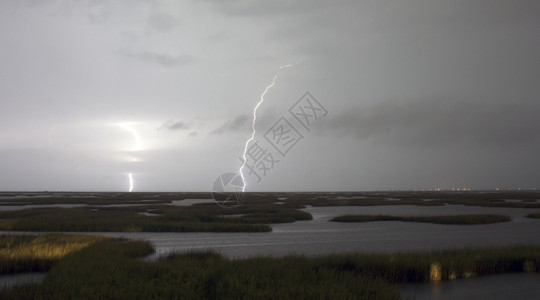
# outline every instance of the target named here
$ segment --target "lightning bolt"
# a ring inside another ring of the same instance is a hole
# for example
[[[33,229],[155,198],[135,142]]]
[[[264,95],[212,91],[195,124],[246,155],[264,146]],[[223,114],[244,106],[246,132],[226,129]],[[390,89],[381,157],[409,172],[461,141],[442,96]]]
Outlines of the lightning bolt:
[[[246,154],[248,149],[249,144],[254,138],[256,134],[256,128],[255,128],[257,117],[257,111],[264,101],[264,97],[267,93],[275,84],[276,80],[279,76],[283,70],[293,66],[292,64],[289,64],[280,66],[280,71],[274,75],[272,81],[264,90],[260,97],[259,101],[256,105],[253,110],[253,117],[251,126],[252,128],[252,133],[249,139],[246,141],[242,157],[243,162],[239,170],[240,175],[242,179],[243,184],[242,188],[242,192],[245,192],[247,184],[243,172],[243,170],[247,162]]]
[[[130,150],[132,151],[138,151],[142,150],[142,142],[139,133],[134,128],[130,127],[128,123],[119,123],[118,126],[127,131],[133,136],[135,142],[135,146]],[[129,187],[128,192],[132,192],[134,188],[134,180],[133,175],[132,173],[128,173]]]
[[[129,185],[129,190],[127,191],[132,192],[134,188],[134,183],[132,173],[128,173]]]

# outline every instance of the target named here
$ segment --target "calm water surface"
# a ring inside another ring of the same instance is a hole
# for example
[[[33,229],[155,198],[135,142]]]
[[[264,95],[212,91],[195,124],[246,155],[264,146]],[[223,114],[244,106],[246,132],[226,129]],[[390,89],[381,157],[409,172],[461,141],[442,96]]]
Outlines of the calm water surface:
[[[526,218],[527,214],[539,211],[534,209],[487,207],[476,207],[457,205],[434,206],[392,205],[380,206],[336,207],[309,207],[304,210],[313,215],[313,221],[300,221],[293,223],[272,225],[274,231],[263,233],[97,233],[109,236],[149,240],[155,245],[156,251],[155,257],[173,252],[206,249],[214,249],[227,256],[235,258],[263,255],[307,254],[312,255],[360,251],[369,252],[388,252],[466,247],[471,246],[500,246],[518,244],[533,244],[540,245],[540,219]],[[332,217],[346,214],[385,214],[407,216],[451,215],[462,214],[503,214],[512,217],[512,222],[483,225],[446,225],[393,221],[386,221],[359,223],[350,223],[328,222]],[[209,199],[193,199],[180,201],[182,205],[203,202]],[[30,206],[4,207],[0,209],[13,209],[28,208]],[[66,204],[57,206],[72,207]]]
[[[261,233],[99,233],[104,235],[149,240],[153,242],[156,248],[156,256],[162,255],[177,251],[184,251],[200,249],[214,249],[229,257],[246,257],[260,255],[306,254],[311,255],[358,251],[373,252],[389,252],[449,248],[456,248],[472,246],[500,246],[518,244],[540,244],[540,220],[524,217],[535,210],[526,209],[458,206],[427,207],[419,206],[372,206],[370,207],[311,207],[304,209],[313,215],[314,221],[302,221],[286,224],[273,224],[273,232]],[[393,221],[358,223],[347,223],[327,222],[334,216],[346,214],[374,214],[417,215],[464,214],[484,213],[509,215],[513,218],[512,222],[485,225],[444,225]]]
[[[0,275],[0,289],[4,288],[8,288],[13,286],[18,285],[29,283],[40,283],[46,278],[46,273],[40,272],[36,272],[32,273],[28,273],[9,275]]]

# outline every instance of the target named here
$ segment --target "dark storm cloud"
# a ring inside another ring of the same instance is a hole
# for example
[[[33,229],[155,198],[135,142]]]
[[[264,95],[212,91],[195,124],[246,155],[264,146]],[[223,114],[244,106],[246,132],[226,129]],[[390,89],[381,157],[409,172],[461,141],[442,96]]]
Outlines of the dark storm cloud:
[[[248,130],[250,128],[249,123],[251,119],[251,117],[247,115],[242,115],[238,116],[232,120],[226,122],[217,129],[211,132],[213,134],[220,134],[228,132],[232,132]]]
[[[121,51],[122,54],[128,57],[143,61],[160,65],[168,68],[182,66],[192,63],[195,59],[191,56],[186,54],[174,56],[169,54],[156,52],[152,51],[145,51],[136,53],[125,51]]]
[[[182,121],[178,121],[168,120],[169,121],[165,121],[161,126],[160,129],[173,130],[173,131],[178,130],[183,130],[188,129],[191,127],[189,125]]]
[[[251,128],[252,116],[250,115],[239,115],[233,119],[228,121],[223,124],[218,128],[210,133],[213,134],[221,134],[229,132],[244,132],[251,131],[252,127]],[[261,111],[257,111],[256,131],[266,131],[278,120],[281,115],[278,114],[275,108],[271,107],[267,107]]]
[[[252,110],[258,97],[280,65],[302,61],[281,74],[257,116],[257,140],[282,116],[289,116],[287,109],[307,89],[330,111],[327,117],[314,123],[313,131],[295,148],[296,158],[289,157],[274,185],[267,181],[251,190],[367,189],[406,188],[445,184],[449,186],[465,183],[490,188],[500,184],[538,186],[539,172],[537,154],[540,150],[540,87],[539,0],[482,0],[470,1],[418,0],[264,1],[237,0],[225,1],[95,1],[24,0],[20,1],[0,1],[0,39],[3,43],[0,70],[0,98],[7,102],[0,108],[0,148],[14,149],[0,159],[4,177],[0,178],[0,189],[124,189],[127,172],[143,171],[153,176],[137,181],[152,190],[178,190],[178,182],[163,184],[165,178],[187,178],[183,188],[205,190],[216,172],[239,167],[237,157],[251,131]],[[117,154],[133,147],[133,134],[117,125],[125,122],[138,132],[145,151],[128,153],[134,156],[147,155],[137,163]],[[91,157],[99,164],[80,157],[81,143],[100,150]],[[91,186],[92,178],[101,178],[104,173],[123,173],[120,177]],[[26,148],[43,149],[44,153],[18,150]],[[163,124],[163,116],[179,116]],[[310,164],[326,172],[309,169]],[[71,166],[80,165],[81,174]]]
[[[513,101],[494,103],[485,103],[469,101],[457,101],[448,97],[439,98],[421,101],[414,101],[386,103],[363,107],[355,107],[339,113],[325,123],[325,129],[331,132],[346,135],[351,135],[361,139],[369,139],[389,145],[405,145],[417,147],[426,146],[469,145],[480,146],[507,147],[519,146],[540,147],[540,119],[537,114],[540,110],[540,104],[535,101]]]

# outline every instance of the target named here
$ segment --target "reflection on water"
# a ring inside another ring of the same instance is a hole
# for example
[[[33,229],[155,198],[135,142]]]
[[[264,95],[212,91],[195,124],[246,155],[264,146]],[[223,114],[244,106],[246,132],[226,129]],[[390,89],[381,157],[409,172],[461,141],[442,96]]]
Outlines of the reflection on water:
[[[509,274],[502,274],[466,279],[462,279],[451,281],[414,284],[407,284],[401,288],[401,295],[402,299],[430,300],[450,300],[459,299],[463,300],[496,299],[538,299],[540,292],[540,274],[534,273],[511,273]]]
[[[183,206],[190,206],[194,204],[209,204],[214,203],[216,202],[212,199],[184,199],[182,200],[175,200],[171,202],[172,205]]]
[[[0,288],[6,288],[18,285],[29,283],[40,283],[46,278],[46,273],[35,272],[33,273],[28,273],[9,275],[0,275]]]

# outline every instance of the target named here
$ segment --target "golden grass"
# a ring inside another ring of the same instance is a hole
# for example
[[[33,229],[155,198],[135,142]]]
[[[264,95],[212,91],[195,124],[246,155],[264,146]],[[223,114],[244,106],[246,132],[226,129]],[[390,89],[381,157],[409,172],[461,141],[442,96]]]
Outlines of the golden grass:
[[[69,254],[80,250],[91,245],[109,238],[98,236],[84,235],[47,234],[43,235],[0,235],[0,273],[13,273],[33,271],[43,271],[47,270],[57,261]]]

